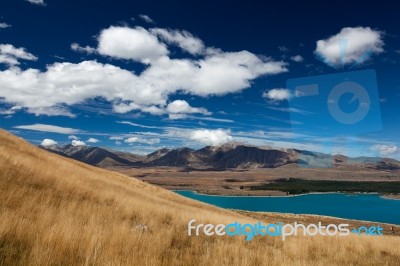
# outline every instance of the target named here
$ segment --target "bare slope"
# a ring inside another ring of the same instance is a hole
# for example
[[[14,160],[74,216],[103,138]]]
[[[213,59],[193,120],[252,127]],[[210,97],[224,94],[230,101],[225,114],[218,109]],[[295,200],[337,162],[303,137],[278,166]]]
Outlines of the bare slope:
[[[246,243],[243,238],[217,237],[187,237],[187,222],[194,217],[200,222],[225,223],[236,221],[253,221],[244,216],[184,198],[166,190],[120,174],[97,168],[41,150],[4,131],[0,131],[0,265],[155,265],[159,264],[168,265],[312,265],[363,265],[367,264],[398,265],[400,261],[400,238],[387,236],[378,238],[349,236],[345,238],[300,237],[290,239],[284,242],[277,238],[258,238]],[[149,230],[143,231],[145,225]]]

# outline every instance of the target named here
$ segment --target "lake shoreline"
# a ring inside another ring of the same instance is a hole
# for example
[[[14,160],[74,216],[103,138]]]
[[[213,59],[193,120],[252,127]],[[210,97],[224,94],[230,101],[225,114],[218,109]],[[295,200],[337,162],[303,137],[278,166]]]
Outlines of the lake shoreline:
[[[339,191],[323,192],[312,192],[297,194],[285,194],[287,193],[280,195],[252,195],[236,194],[214,193],[207,192],[199,190],[181,189],[174,189],[170,191],[188,191],[193,192],[200,195],[212,196],[235,197],[256,197],[277,198],[296,197],[309,195],[340,194],[345,194],[350,196],[355,195],[380,195],[381,198],[391,200],[400,200],[400,194],[384,194],[377,192],[343,192]],[[285,193],[282,191],[277,191],[280,192]]]
[[[394,200],[400,200],[400,194],[384,194],[380,196],[382,197],[381,198],[385,199]]]
[[[297,214],[293,213],[273,212],[268,212],[246,211],[243,210],[229,209],[240,214],[261,220],[268,220],[269,222],[273,222],[294,223],[294,222],[306,224],[307,225],[311,223],[315,224],[320,222],[324,225],[332,223],[338,224],[341,223],[347,223],[351,228],[355,227],[366,226],[379,226],[383,227],[385,236],[386,235],[400,236],[400,224],[380,222],[370,221],[358,219],[351,219],[332,216],[327,215],[309,214]],[[393,226],[394,234],[391,230]]]

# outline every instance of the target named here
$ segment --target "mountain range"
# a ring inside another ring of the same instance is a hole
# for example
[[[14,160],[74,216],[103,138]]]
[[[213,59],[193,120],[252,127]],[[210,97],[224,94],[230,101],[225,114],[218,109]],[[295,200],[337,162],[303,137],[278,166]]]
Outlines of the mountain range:
[[[332,155],[316,152],[293,149],[277,149],[252,146],[236,143],[229,143],[219,146],[209,146],[196,150],[188,148],[169,149],[163,148],[147,155],[137,155],[127,152],[116,151],[100,147],[66,145],[62,146],[53,145],[49,146],[38,146],[48,151],[92,165],[104,167],[115,166],[138,167],[178,167],[195,170],[215,170],[238,169],[263,168],[273,168],[285,166],[298,165],[305,167],[314,167],[319,168],[348,166],[381,170],[400,170],[400,161],[388,158],[370,157],[359,157],[353,158],[342,155]]]

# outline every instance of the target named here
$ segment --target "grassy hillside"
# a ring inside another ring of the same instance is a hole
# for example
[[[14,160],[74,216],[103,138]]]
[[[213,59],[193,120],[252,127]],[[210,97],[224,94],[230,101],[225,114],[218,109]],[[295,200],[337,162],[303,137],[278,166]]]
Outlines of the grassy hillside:
[[[293,237],[283,242],[280,238],[258,237],[248,243],[240,237],[187,237],[187,222],[193,218],[204,223],[253,222],[252,218],[187,199],[166,190],[120,174],[93,167],[43,151],[4,131],[0,131],[0,265],[186,265],[369,265],[400,265],[400,238],[391,236],[377,237]],[[140,230],[142,225],[147,226],[148,231]]]

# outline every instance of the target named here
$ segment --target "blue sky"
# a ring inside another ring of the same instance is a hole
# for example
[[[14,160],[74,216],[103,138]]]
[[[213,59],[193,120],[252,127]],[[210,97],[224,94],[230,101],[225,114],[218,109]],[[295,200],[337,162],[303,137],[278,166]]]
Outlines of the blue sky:
[[[0,4],[0,126],[36,144],[65,144],[101,146],[143,154],[164,147],[172,148],[185,146],[194,148],[234,141],[263,146],[294,148],[344,154],[351,156],[381,156],[399,158],[400,150],[399,118],[400,88],[399,70],[400,46],[396,8],[385,2],[338,3],[330,7],[318,2],[281,1],[277,3],[259,3],[251,0],[234,4],[230,1],[203,1],[199,4],[175,1],[147,1],[141,4],[130,1],[102,1],[4,0]],[[368,99],[345,93],[334,101],[331,92],[336,85],[349,80],[362,85],[368,95]],[[343,110],[342,118],[360,109],[368,110],[360,120],[348,125],[333,115],[330,107],[336,104]],[[303,98],[298,87],[307,83],[319,85],[318,95]]]

